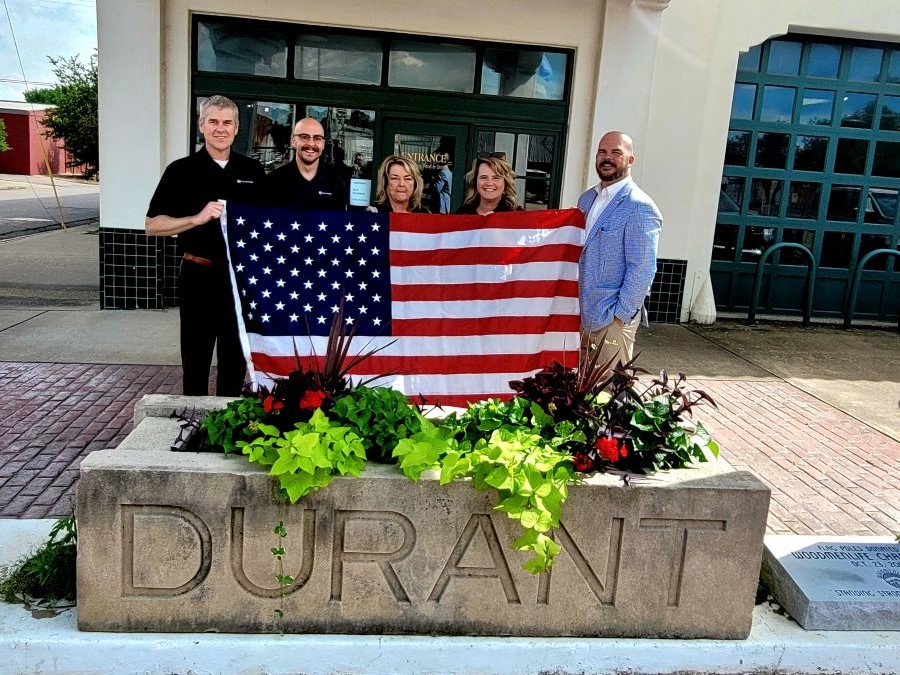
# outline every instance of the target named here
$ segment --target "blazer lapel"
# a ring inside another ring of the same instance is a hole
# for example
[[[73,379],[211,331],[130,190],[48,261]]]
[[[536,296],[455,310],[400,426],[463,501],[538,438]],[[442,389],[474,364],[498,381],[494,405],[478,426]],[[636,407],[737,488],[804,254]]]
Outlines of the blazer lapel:
[[[610,221],[621,204],[630,196],[632,185],[628,184],[621,189],[607,206],[606,206],[598,219],[598,226]]]

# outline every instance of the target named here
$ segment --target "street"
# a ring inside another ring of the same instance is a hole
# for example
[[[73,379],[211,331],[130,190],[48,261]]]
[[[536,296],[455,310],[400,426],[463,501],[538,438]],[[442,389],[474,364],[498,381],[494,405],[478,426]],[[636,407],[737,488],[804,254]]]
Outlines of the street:
[[[60,211],[48,176],[28,176],[0,174],[0,240],[54,228],[60,221]],[[66,225],[99,219],[99,183],[75,178],[54,178],[56,189],[62,209],[62,218]]]

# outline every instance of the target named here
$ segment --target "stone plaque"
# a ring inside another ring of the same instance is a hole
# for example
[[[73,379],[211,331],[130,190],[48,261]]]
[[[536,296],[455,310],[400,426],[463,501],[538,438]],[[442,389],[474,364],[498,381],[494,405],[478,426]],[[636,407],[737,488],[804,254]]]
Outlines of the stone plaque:
[[[517,523],[494,509],[493,494],[475,491],[468,480],[442,486],[433,478],[411,483],[393,466],[369,465],[361,478],[340,478],[291,507],[274,501],[272,479],[242,457],[168,451],[178,431],[177,421],[150,413],[117,449],[93,453],[82,462],[76,509],[79,530],[78,565],[78,622],[80,629],[106,631],[393,633],[472,635],[672,637],[739,639],[749,635],[770,491],[750,472],[739,472],[720,462],[623,483],[618,475],[596,475],[571,488],[556,538],[563,550],[552,572],[535,577],[521,568],[526,557],[510,546],[520,532]],[[271,548],[284,544],[284,570],[293,584],[279,589]],[[272,530],[282,520],[288,533],[282,542]],[[173,406],[160,403],[159,412],[168,415]]]
[[[800,625],[809,630],[900,630],[900,545],[890,537],[864,536],[845,537],[777,535],[765,536],[765,550],[763,564],[763,580],[778,601]]]

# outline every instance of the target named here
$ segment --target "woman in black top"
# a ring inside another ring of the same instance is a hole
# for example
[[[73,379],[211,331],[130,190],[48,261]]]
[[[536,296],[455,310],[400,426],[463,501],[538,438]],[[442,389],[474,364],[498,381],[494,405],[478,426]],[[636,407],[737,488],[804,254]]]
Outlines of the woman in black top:
[[[472,168],[465,176],[466,186],[466,195],[463,203],[455,213],[459,214],[475,214],[485,216],[495,212],[519,210],[515,182],[515,174],[510,164],[502,157],[492,155],[476,158]]]
[[[383,160],[377,172],[377,182],[374,211],[400,213],[406,212],[415,213],[429,213],[428,209],[421,207],[424,184],[422,176],[416,163],[398,155],[391,155]]]

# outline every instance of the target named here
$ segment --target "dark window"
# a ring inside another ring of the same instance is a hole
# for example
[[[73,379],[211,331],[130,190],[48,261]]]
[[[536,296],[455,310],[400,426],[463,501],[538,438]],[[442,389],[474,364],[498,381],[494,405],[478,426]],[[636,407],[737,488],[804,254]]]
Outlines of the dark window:
[[[887,235],[869,234],[863,233],[860,238],[860,244],[857,259],[858,263],[864,255],[874,250],[891,248],[891,237]],[[866,265],[865,270],[885,271],[890,257],[887,253],[873,257]]]
[[[827,219],[834,221],[841,221],[856,222],[858,214],[861,196],[861,188],[856,186],[840,185],[834,185],[831,189],[829,197],[827,212]]]
[[[564,89],[567,61],[566,54],[533,50],[493,49],[485,49],[482,71],[481,94],[511,96],[545,100],[562,100],[564,96]]]
[[[745,227],[744,238],[741,253],[741,262],[755,262],[759,260],[763,252],[775,243],[775,228],[767,227]]]
[[[888,70],[888,83],[900,83],[900,49],[894,49],[891,55]]]
[[[868,193],[864,218],[864,222],[876,224],[891,224],[894,222],[898,208],[898,189],[894,188],[890,188],[870,187]]]
[[[741,52],[738,61],[738,71],[758,72],[760,63],[761,51],[761,46],[755,46],[750,48],[747,52]]]
[[[878,176],[887,177],[900,178],[900,142],[894,142],[878,141],[876,145],[873,165],[872,174]]]
[[[854,236],[852,233],[829,231],[823,232],[822,247],[819,259],[819,267],[841,268],[845,269],[849,268],[854,240]]]
[[[757,139],[757,145],[754,165],[757,167],[785,169],[786,164],[787,154],[790,137],[788,134],[764,133],[759,133]]]
[[[738,232],[738,226],[718,223],[715,229],[712,254],[712,259],[733,262],[735,258],[736,247]]]
[[[752,180],[751,187],[750,200],[747,213],[763,216],[778,216],[781,204],[783,188],[783,181],[772,179],[761,179],[757,178]]]
[[[726,146],[725,163],[727,165],[746,166],[748,157],[751,134],[749,131],[737,131],[731,130],[729,132]]]
[[[782,242],[795,243],[803,245],[813,253],[815,240],[815,231],[811,230],[797,229],[788,228],[783,231],[782,238]],[[780,252],[780,263],[787,265],[808,265],[808,258],[803,252],[795,249],[782,249]]]
[[[801,181],[799,182],[795,181],[790,184],[789,198],[785,216],[792,218],[811,219],[818,219],[818,214],[822,188],[821,183]]]
[[[869,141],[860,139],[839,138],[835,159],[834,171],[838,173],[857,174],[861,175],[865,173],[866,158],[868,150]]]
[[[814,171],[824,171],[826,157],[828,146],[828,138],[817,136],[804,136],[802,135],[797,137],[793,168],[797,170]]]
[[[742,177],[726,176],[722,177],[718,211],[721,213],[736,213],[740,212],[744,194],[746,179]]]

